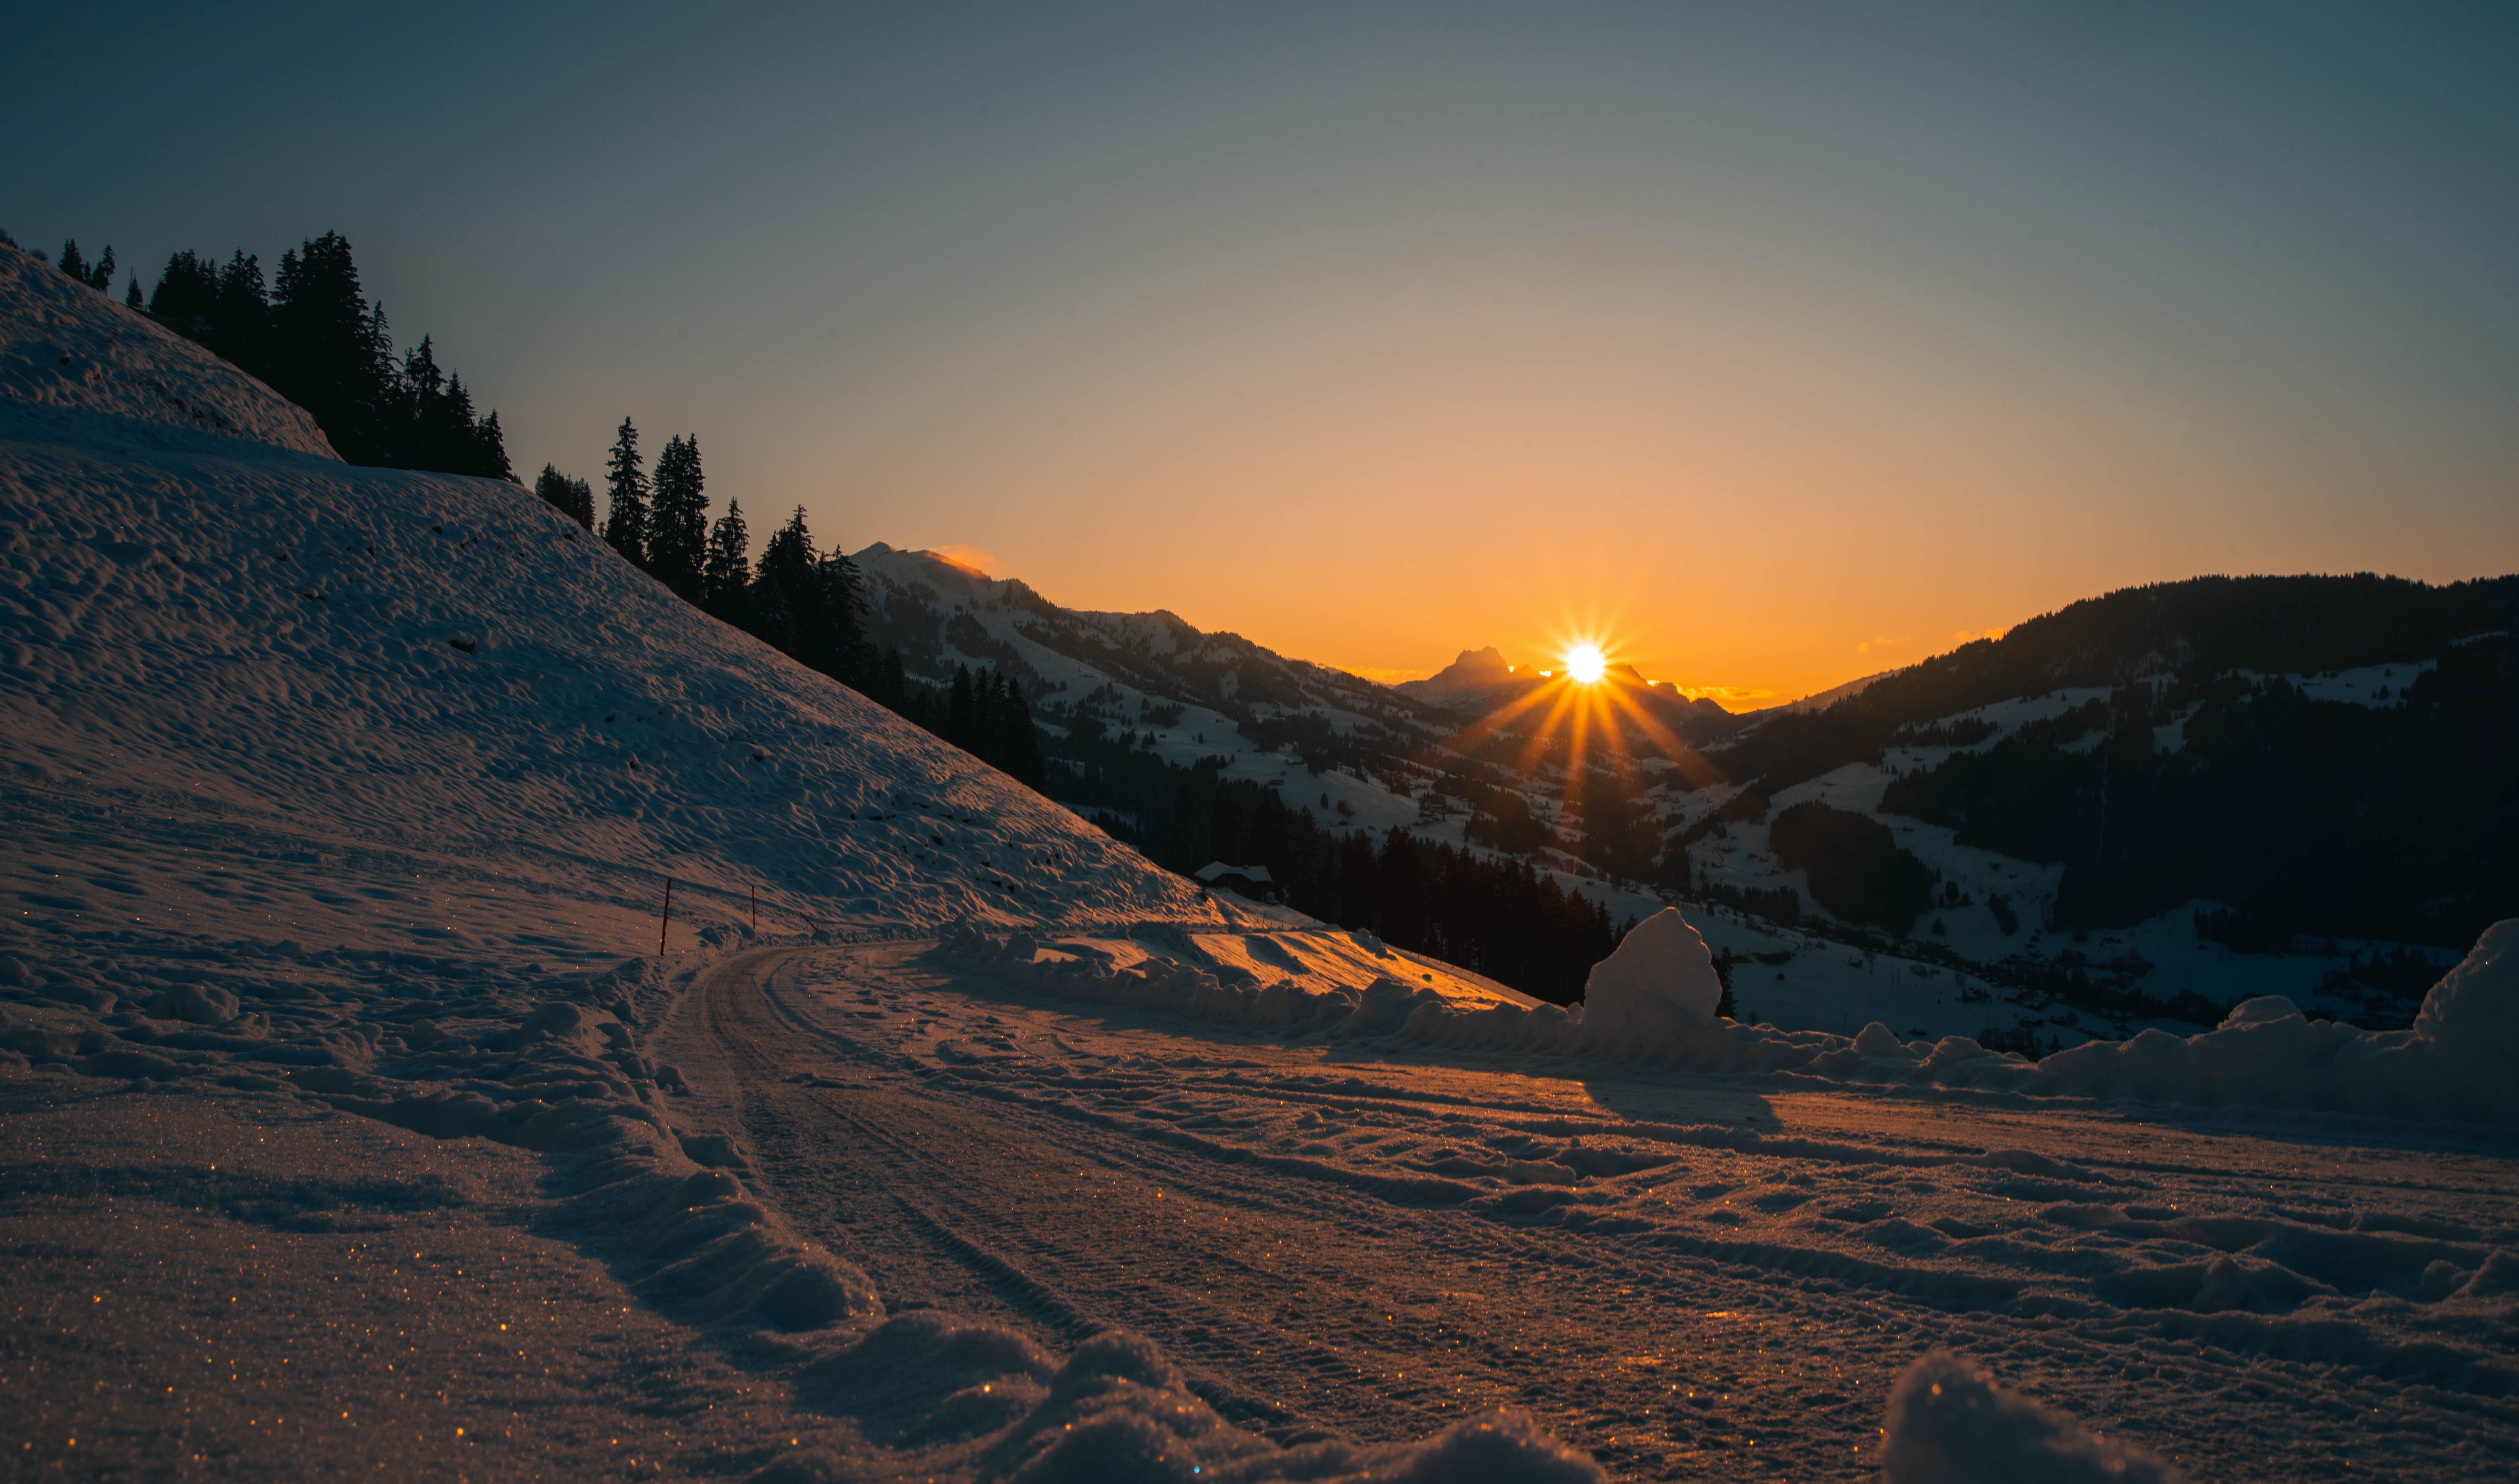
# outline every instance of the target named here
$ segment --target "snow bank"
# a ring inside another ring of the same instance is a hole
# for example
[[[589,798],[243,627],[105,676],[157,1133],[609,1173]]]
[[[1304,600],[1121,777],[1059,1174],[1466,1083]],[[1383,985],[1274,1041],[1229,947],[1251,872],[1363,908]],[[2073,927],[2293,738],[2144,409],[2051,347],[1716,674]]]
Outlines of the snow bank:
[[[1676,908],[1667,907],[1633,926],[1610,956],[1593,967],[1586,982],[1585,1020],[1595,1044],[1650,1046],[1665,1041],[1673,1033],[1699,1030],[1713,1026],[1723,990],[1709,950],[1701,935]]]
[[[2186,1038],[2150,1028],[2124,1042],[2095,1042],[2051,1055],[2021,1086],[2031,1092],[2284,1107],[2507,1121],[2519,1116],[2519,918],[2488,928],[2468,956],[2430,991],[2411,1029],[2374,1033],[2341,1023],[2309,1021],[2288,998],[2266,996],[2243,1002],[2213,1031]]]
[[[2180,1476],[2149,1454],[2092,1435],[2073,1420],[1998,1387],[1987,1374],[1949,1352],[1935,1351],[1919,1360],[1899,1378],[1889,1399],[1880,1454],[1883,1484],[2167,1484]]]
[[[1712,1015],[1720,988],[1701,936],[1673,908],[1644,920],[1591,975],[1586,1004],[1567,1008],[1469,1002],[1387,975],[1359,988],[1298,974],[1263,984],[1176,959],[1150,955],[1123,967],[1076,945],[1047,945],[1037,937],[964,930],[942,940],[940,957],[1009,982],[1066,995],[1307,1034],[1392,1035],[1454,1049],[1606,1056],[1701,1070],[1756,1072],[1852,1082],[1924,1084],[2052,1096],[2140,1099],[2508,1121],[2519,1117],[2519,919],[2495,925],[2465,961],[2433,989],[2412,1030],[2371,1033],[2345,1024],[2309,1021],[2289,1000],[2268,996],[2244,1002],[2215,1030],[2188,1038],[2150,1028],[2124,1042],[2091,1042],[2033,1063],[2016,1054],[1990,1052],[1968,1037],[1906,1041],[1876,1021],[1852,1037],[1741,1025]]]

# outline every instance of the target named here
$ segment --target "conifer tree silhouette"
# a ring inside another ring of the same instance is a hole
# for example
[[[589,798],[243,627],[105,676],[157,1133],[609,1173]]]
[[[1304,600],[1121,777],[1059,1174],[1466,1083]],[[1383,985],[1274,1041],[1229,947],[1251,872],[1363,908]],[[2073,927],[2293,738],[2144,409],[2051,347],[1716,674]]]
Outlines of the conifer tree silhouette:
[[[751,583],[747,529],[737,502],[730,499],[725,514],[712,526],[702,573],[702,604],[719,618],[743,626],[742,601]]]
[[[571,518],[583,529],[592,529],[594,520],[592,489],[586,480],[568,477],[548,461],[537,478],[534,489],[537,496]]]
[[[696,602],[702,596],[702,569],[706,556],[706,496],[695,435],[672,438],[656,461],[651,482],[647,560],[648,571],[685,598]]]
[[[396,377],[379,317],[370,315],[347,239],[329,232],[284,254],[274,281],[271,305],[276,387],[313,415],[342,458],[358,464],[395,463]]]
[[[625,415],[607,458],[607,490],[608,507],[603,539],[631,562],[644,567],[647,557],[647,482],[633,421]]]

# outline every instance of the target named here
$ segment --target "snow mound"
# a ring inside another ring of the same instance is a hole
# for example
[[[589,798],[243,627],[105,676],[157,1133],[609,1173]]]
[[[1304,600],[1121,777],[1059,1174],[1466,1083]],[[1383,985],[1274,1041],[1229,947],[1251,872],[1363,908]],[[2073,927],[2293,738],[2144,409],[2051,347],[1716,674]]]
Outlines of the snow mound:
[[[2488,929],[2468,956],[2430,990],[2412,1029],[2446,1054],[2459,1058],[2478,1058],[2506,1071],[2519,1069],[2519,919],[2505,919]]]
[[[1018,1484],[1129,1484],[1211,1479],[1242,1484],[1300,1480],[1325,1484],[1599,1484],[1608,1477],[1589,1457],[1551,1438],[1525,1414],[1498,1412],[1472,1418],[1417,1444],[1369,1446],[1334,1441],[1285,1447],[1229,1424],[1196,1394],[1163,1351],[1139,1334],[1114,1330],[1092,1336],[1059,1364],[1014,1331],[920,1310],[887,1320],[848,1349],[818,1362],[800,1376],[799,1392],[814,1403],[859,1419],[868,1439],[891,1445],[950,1439],[984,1452],[993,1463],[985,1475]],[[779,1460],[751,1476],[752,1484],[818,1484],[893,1473],[874,1461],[819,1450]]]
[[[1584,1019],[1593,1040],[1605,1048],[1647,1047],[1666,1041],[1673,1030],[1696,1030],[1713,1026],[1723,990],[1709,950],[1701,935],[1676,908],[1667,907],[1633,926],[1610,956],[1592,968],[1586,985]]]
[[[2073,1420],[1998,1387],[1987,1374],[1949,1352],[1935,1351],[1919,1360],[1899,1378],[1889,1399],[1880,1456],[1884,1484],[2167,1484],[2181,1477],[2161,1462],[2141,1451],[2092,1435]]]
[[[165,433],[254,443],[330,459],[336,457],[312,416],[226,361],[15,247],[0,245],[0,397],[29,411],[66,442],[165,443]]]

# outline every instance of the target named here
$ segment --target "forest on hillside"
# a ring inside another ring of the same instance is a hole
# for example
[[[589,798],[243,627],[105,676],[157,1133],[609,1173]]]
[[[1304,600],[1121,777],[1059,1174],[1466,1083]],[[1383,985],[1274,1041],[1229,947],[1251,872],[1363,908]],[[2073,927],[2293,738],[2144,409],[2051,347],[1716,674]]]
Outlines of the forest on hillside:
[[[2461,947],[2519,901],[2519,664],[2509,635],[2519,629],[2519,577],[2437,587],[2364,574],[2356,577],[2213,578],[2129,589],[2085,601],[1892,676],[1820,713],[1770,718],[1709,760],[1749,786],[1735,807],[1763,809],[1763,797],[1853,762],[1879,762],[1893,744],[1970,748],[1890,783],[1880,809],[1952,828],[1960,843],[2064,868],[2055,925],[2078,930],[2127,926],[2201,898],[2225,904],[2200,926],[2235,947],[2281,947],[2299,937],[2368,938]],[[2106,696],[1993,742],[1994,727],[1948,720],[1997,701],[2071,687],[2104,690]],[[2280,677],[2398,664],[2406,671],[2379,705],[2317,699]],[[1861,895],[1881,901],[1912,892],[1889,878],[1914,872],[1890,851],[1877,851]]]

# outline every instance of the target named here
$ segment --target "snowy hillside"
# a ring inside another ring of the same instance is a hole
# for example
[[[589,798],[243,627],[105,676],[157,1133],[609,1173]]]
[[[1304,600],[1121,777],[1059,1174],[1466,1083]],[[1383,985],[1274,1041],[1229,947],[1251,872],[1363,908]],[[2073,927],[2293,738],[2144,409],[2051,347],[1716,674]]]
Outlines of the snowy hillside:
[[[98,295],[21,252],[0,248],[0,278],[5,278],[5,315],[0,315],[0,399],[10,403],[16,438],[44,428],[65,442],[129,447],[210,447],[184,434],[254,444],[331,458],[334,453],[311,417],[249,376],[140,316],[116,311],[99,314]]]
[[[677,878],[681,921],[723,931],[759,901],[766,926],[888,933],[972,918],[1008,921],[1203,916],[1194,890],[960,753],[689,608],[522,491],[500,482],[348,467],[330,458],[302,415],[214,358],[16,253],[1,255],[11,400],[0,403],[0,632],[9,642],[0,732],[9,789],[20,797],[131,819],[102,854],[86,834],[26,826],[9,862],[31,916],[208,925],[301,942],[460,940],[503,952],[600,957],[650,947],[665,876]],[[154,380],[215,416],[177,436]]]

